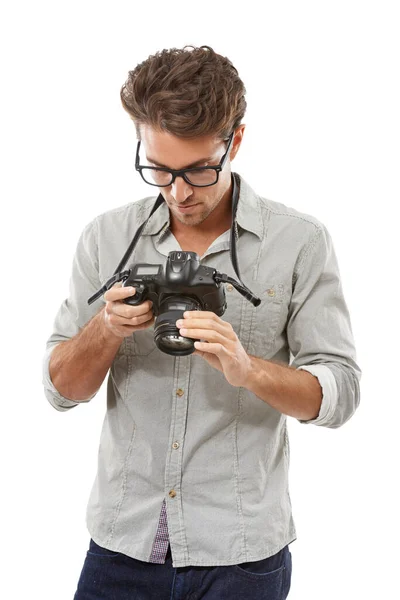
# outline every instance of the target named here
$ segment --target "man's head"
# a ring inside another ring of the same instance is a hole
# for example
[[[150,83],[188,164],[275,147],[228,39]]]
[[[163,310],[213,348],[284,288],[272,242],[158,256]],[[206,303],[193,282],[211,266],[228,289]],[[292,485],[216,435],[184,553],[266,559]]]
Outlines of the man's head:
[[[218,165],[226,152],[230,134],[235,131],[227,161],[216,184],[206,187],[196,187],[178,176],[171,185],[159,188],[175,219],[187,225],[197,225],[203,222],[229,193],[231,178],[230,164],[239,149],[245,126],[241,124],[246,108],[245,89],[236,69],[228,59],[217,54],[208,45],[197,48],[186,46],[182,49],[163,50],[141,63],[132,71],[121,89],[121,103],[135,124],[137,136],[140,141],[140,165],[161,166],[173,169]],[[179,208],[195,204],[185,212]]]

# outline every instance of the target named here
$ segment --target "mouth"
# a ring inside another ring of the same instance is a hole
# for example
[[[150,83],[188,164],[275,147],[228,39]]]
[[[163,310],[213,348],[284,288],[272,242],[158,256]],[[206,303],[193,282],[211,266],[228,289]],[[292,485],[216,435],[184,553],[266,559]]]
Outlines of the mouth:
[[[194,204],[190,205],[182,206],[177,205],[176,208],[181,212],[187,212],[194,208],[198,204]]]

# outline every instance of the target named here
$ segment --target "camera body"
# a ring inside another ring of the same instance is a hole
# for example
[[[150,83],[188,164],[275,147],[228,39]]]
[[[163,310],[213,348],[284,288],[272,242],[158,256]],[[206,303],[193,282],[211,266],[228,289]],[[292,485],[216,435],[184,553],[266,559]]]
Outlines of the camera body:
[[[191,354],[194,350],[194,339],[181,336],[175,324],[178,319],[183,317],[183,312],[198,310],[212,311],[219,316],[223,315],[227,306],[224,286],[215,280],[216,270],[200,264],[200,259],[197,253],[182,251],[170,251],[165,265],[140,263],[131,266],[129,274],[123,282],[123,286],[133,286],[136,290],[136,294],[123,300],[125,304],[136,306],[149,299],[153,304],[153,311],[156,317],[155,326],[155,342],[159,349],[167,353],[175,355],[184,355]]]

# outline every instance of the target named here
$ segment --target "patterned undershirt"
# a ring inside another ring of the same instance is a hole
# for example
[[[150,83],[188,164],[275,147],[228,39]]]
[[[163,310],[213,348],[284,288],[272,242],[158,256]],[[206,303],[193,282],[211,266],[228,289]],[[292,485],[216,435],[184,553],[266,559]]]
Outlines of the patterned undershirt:
[[[152,552],[150,558],[150,562],[164,564],[166,558],[169,545],[169,538],[167,520],[166,507],[165,498],[163,502],[160,515],[157,531],[154,542]]]

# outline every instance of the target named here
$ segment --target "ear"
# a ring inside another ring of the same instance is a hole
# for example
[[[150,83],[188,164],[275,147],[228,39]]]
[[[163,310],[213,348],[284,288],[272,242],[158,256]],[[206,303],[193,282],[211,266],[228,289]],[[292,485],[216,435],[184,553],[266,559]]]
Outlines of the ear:
[[[244,133],[244,131],[246,126],[245,124],[241,124],[235,131],[234,139],[232,145],[229,158],[231,162],[235,157],[240,147]]]

